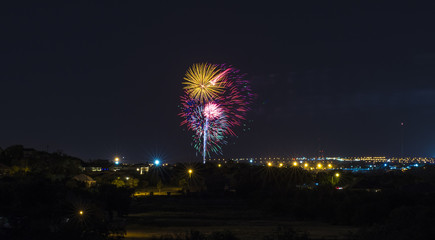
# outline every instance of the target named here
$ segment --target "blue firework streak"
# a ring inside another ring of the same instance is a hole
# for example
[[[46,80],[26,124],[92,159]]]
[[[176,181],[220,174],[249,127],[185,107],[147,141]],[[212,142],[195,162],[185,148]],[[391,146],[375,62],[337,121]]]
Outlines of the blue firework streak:
[[[227,132],[229,128],[228,122],[225,114],[223,113],[211,119],[207,118],[204,113],[204,106],[197,106],[193,109],[188,110],[189,116],[185,121],[186,124],[189,130],[191,130],[195,133],[192,135],[194,148],[201,152],[201,148],[205,154],[210,156],[210,152],[221,154],[222,150],[221,145],[226,143],[225,139]]]

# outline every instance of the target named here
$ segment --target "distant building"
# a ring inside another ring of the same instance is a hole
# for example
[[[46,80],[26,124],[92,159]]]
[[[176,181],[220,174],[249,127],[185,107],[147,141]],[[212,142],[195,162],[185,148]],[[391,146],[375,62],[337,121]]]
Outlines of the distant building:
[[[84,174],[81,174],[74,176],[73,179],[79,182],[87,183],[85,184],[89,187],[97,183],[96,182],[96,181],[89,176],[88,176]]]

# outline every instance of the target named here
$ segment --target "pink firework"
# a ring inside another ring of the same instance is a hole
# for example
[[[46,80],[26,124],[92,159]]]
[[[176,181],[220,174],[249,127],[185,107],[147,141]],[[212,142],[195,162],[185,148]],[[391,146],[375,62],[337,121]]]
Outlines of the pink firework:
[[[216,118],[222,114],[222,109],[217,104],[209,102],[209,103],[206,104],[204,108],[204,116],[210,120],[212,120]]]

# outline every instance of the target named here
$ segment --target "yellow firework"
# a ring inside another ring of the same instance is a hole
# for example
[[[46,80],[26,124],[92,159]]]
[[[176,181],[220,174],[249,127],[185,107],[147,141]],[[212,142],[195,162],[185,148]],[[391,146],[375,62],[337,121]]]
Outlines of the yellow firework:
[[[223,84],[225,79],[226,71],[222,72],[216,66],[206,63],[202,63],[198,64],[195,64],[188,69],[184,78],[185,81],[183,83],[187,92],[191,98],[198,100],[202,103],[208,102],[216,98],[222,92],[224,87]]]

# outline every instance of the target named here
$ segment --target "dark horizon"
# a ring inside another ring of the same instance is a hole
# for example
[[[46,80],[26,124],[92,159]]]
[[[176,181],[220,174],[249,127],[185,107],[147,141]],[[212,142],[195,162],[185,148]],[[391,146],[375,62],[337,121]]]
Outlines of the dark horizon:
[[[190,65],[197,62],[228,63],[246,73],[257,96],[245,125],[235,131],[239,135],[223,147],[223,157],[249,157],[305,155],[316,156],[321,149],[326,156],[366,156],[370,155],[405,156],[435,157],[435,33],[432,26],[435,21],[432,11],[434,5],[336,3],[264,5],[186,4],[164,4],[137,2],[73,3],[32,3],[22,5],[11,3],[1,9],[3,36],[1,40],[2,51],[0,76],[3,91],[0,95],[1,119],[0,147],[4,148],[15,144],[51,152],[59,150],[82,159],[111,159],[116,155],[124,156],[127,162],[143,162],[158,156],[171,162],[194,158],[196,154],[190,139],[191,134],[180,126],[182,119],[178,116],[183,76]]]

